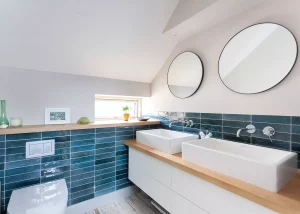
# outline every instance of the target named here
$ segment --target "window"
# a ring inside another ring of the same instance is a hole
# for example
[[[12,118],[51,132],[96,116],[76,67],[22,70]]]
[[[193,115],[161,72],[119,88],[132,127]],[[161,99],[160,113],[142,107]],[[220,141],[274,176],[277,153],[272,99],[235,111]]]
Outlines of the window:
[[[136,97],[114,96],[106,96],[96,95],[95,100],[95,119],[97,120],[112,119],[121,119],[123,118],[123,114],[122,107],[127,106],[131,107],[128,113],[129,113],[131,118],[134,118],[139,116],[141,111],[141,98]]]

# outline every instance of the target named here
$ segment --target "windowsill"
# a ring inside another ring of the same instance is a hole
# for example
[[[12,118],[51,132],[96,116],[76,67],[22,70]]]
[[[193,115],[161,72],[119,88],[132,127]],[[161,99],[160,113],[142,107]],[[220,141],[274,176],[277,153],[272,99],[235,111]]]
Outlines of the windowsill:
[[[15,128],[11,128],[11,127],[4,129],[0,129],[0,135],[13,134],[29,133],[38,132],[59,131],[66,130],[77,130],[82,129],[103,128],[111,127],[128,126],[149,125],[160,124],[160,121],[151,119],[147,121],[138,121],[137,119],[133,119],[128,121],[118,120],[109,120],[97,121],[93,123],[85,125],[81,125],[74,123],[69,124],[49,125],[26,125],[21,127]]]

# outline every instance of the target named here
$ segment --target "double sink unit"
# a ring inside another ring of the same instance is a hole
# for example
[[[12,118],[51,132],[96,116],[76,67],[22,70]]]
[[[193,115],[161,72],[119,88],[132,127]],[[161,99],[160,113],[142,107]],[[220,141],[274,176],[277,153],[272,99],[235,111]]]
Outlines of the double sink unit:
[[[229,178],[236,179],[250,185],[275,193],[279,191],[284,187],[296,176],[297,170],[297,154],[295,153],[277,150],[212,138],[204,139],[199,140],[197,135],[161,129],[137,131],[136,136],[136,143],[144,145],[163,156],[172,160],[173,155],[178,158],[180,152],[182,152],[182,162],[205,168],[210,172],[217,172],[221,175],[225,175]],[[209,213],[213,214],[222,213],[241,213],[271,214],[278,213],[245,198],[231,192],[217,185],[195,176],[191,173],[179,169],[173,165],[171,161],[167,163],[159,159],[144,152],[139,151],[129,145],[129,179],[138,186],[170,213],[190,213],[188,214]]]

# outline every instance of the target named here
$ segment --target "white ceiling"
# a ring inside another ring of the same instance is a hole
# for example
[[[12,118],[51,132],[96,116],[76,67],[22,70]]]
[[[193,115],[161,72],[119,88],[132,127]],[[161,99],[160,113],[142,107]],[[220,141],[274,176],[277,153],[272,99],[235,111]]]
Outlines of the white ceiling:
[[[164,37],[162,33],[179,0],[25,0],[1,0],[0,5],[0,66],[12,67],[66,73],[112,78],[145,82],[151,82],[177,43],[170,38]]]

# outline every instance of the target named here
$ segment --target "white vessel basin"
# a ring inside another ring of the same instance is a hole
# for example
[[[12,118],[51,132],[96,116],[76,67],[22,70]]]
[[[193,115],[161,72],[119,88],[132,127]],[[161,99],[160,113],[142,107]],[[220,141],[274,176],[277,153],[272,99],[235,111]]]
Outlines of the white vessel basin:
[[[137,131],[136,134],[136,138],[137,142],[167,153],[169,154],[173,154],[180,153],[182,150],[182,142],[187,141],[195,140],[198,139],[198,135],[189,134],[180,132],[167,130],[163,129],[154,129],[152,130]]]
[[[296,175],[297,167],[297,153],[283,151],[251,145],[216,139],[210,138],[212,139],[205,139],[187,142],[184,142],[182,146],[182,158],[195,164],[203,166],[254,185],[273,192],[277,192],[281,189]]]

